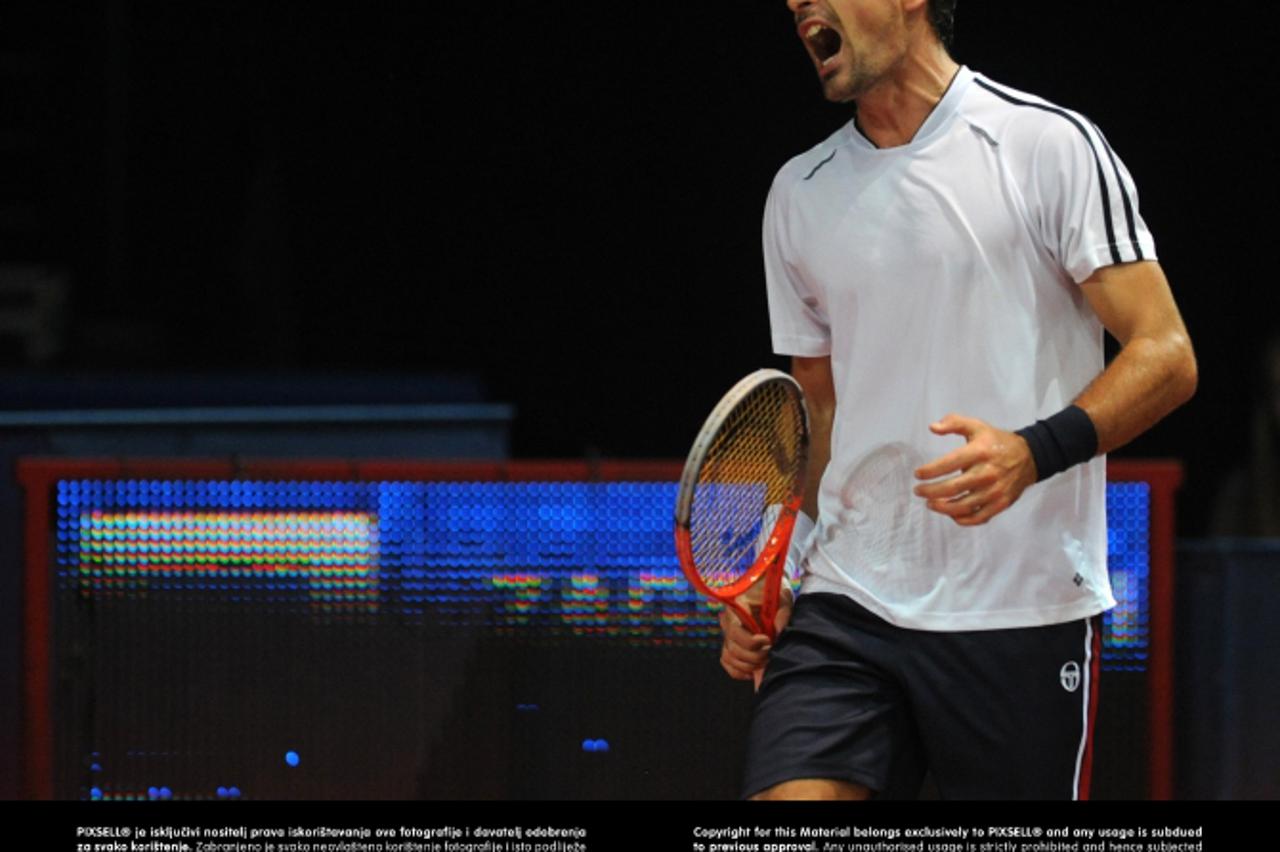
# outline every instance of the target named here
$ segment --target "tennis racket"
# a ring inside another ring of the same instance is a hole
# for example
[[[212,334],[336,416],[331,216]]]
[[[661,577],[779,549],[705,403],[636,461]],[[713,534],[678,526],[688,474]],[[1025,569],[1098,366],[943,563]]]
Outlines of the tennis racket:
[[[802,502],[808,447],[808,425],[801,387],[790,375],[766,368],[750,374],[733,386],[714,408],[694,442],[681,477],[675,511],[676,548],[682,570],[695,589],[732,609],[749,630],[774,638],[774,624],[792,530]],[[737,600],[765,577],[758,605]]]

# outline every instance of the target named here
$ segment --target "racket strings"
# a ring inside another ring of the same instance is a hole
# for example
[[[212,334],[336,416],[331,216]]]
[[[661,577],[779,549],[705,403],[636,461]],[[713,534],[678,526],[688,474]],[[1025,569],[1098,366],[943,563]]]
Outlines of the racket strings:
[[[690,530],[694,564],[705,583],[713,588],[733,584],[751,568],[777,515],[777,508],[794,494],[803,472],[805,423],[800,401],[788,386],[780,382],[768,382],[753,390],[726,416],[699,470],[690,516]]]

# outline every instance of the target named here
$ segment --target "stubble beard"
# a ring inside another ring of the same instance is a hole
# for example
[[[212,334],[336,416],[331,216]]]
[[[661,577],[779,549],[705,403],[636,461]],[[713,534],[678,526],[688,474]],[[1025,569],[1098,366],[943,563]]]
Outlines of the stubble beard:
[[[826,100],[837,103],[846,103],[856,101],[881,84],[906,57],[908,49],[905,31],[900,27],[885,25],[872,37],[855,45],[847,34],[843,35],[842,53],[843,67],[828,79],[819,80]]]
[[[872,88],[878,76],[871,73],[858,62],[854,61],[829,78],[820,81],[824,96],[829,101],[835,103],[846,103],[854,101]]]

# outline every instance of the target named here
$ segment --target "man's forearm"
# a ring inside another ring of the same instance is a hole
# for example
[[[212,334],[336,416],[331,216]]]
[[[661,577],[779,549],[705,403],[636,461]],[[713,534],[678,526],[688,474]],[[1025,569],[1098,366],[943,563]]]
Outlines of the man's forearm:
[[[810,444],[802,509],[811,519],[818,520],[818,496],[822,476],[830,460],[831,434],[833,419],[833,412],[825,411],[814,412],[810,411]]]
[[[811,519],[818,520],[818,496],[821,479],[830,459],[832,431],[836,407],[836,399],[830,357],[805,358],[796,356],[792,360],[792,373],[803,389],[810,433],[810,444],[802,509]]]
[[[1074,401],[1092,418],[1098,437],[1098,453],[1106,453],[1124,445],[1148,430],[1164,417],[1191,398],[1196,388],[1198,376],[1195,358],[1189,339],[1184,331],[1171,331],[1157,337],[1137,336],[1129,340],[1105,370]]]

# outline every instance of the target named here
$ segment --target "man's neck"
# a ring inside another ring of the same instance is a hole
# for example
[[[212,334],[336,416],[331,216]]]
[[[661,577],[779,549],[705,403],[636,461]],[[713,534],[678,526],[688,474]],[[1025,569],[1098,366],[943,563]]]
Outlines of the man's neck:
[[[946,92],[959,69],[958,65],[940,44],[931,40],[918,49],[909,51],[900,64],[879,83],[856,100],[858,129],[878,148],[896,147],[910,142]]]

